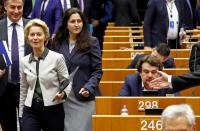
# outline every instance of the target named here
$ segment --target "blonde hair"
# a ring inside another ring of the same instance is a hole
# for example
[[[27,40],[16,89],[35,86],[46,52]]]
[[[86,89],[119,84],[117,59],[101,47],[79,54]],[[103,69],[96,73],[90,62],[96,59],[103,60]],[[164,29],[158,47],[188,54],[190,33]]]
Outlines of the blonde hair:
[[[24,33],[25,39],[28,43],[28,38],[29,32],[31,27],[36,26],[41,27],[43,30],[45,37],[45,46],[48,42],[48,40],[50,36],[49,33],[49,29],[45,22],[39,19],[33,19],[29,21],[26,25],[24,29]]]

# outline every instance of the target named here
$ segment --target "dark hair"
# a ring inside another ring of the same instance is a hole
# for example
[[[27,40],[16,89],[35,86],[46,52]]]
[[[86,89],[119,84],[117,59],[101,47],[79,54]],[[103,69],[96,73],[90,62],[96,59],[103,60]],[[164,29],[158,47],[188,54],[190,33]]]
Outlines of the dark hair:
[[[88,33],[87,23],[82,12],[77,8],[71,8],[67,10],[66,10],[63,17],[61,25],[58,30],[53,40],[53,41],[52,45],[55,50],[56,44],[61,44],[60,40],[64,39],[65,37],[69,38],[69,31],[66,27],[69,19],[71,16],[72,15],[78,13],[80,16],[83,22],[83,25],[82,30],[79,34],[77,38],[76,45],[77,43],[77,48],[80,49],[85,49],[91,46],[90,39],[91,41],[91,37],[89,31]]]
[[[147,55],[143,57],[142,57],[137,63],[136,67],[139,73],[140,72],[141,74],[142,68],[143,63],[147,63],[151,65],[152,66],[154,66],[158,68],[158,70],[162,70],[163,68],[162,62],[156,57],[154,56]]]
[[[167,44],[163,43],[159,43],[161,44],[158,44],[155,48],[156,51],[161,55],[165,57],[168,57],[170,54],[170,48]]]

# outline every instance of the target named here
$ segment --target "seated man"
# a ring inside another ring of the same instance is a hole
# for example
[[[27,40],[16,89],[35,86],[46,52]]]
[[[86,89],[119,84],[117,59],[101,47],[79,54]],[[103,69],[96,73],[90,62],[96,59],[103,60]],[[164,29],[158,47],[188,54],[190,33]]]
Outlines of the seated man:
[[[195,117],[193,111],[189,105],[185,104],[180,104],[182,105],[172,105],[167,107],[163,112],[161,118],[162,121],[163,131],[195,131]]]
[[[155,57],[159,58],[162,63],[164,67],[165,68],[175,68],[175,66],[174,59],[168,55],[170,55],[170,49],[168,45],[164,43],[160,43],[162,44],[158,44],[152,51],[151,56],[155,56]],[[133,59],[131,63],[128,67],[130,69],[135,68],[136,64],[137,64],[138,60],[145,56],[145,54],[137,54],[134,59]]]
[[[192,48],[189,61],[189,67],[191,72],[195,72],[200,70],[200,43],[193,45]]]
[[[136,66],[138,71],[138,73],[131,75],[130,75],[125,78],[125,82],[119,94],[119,96],[143,96],[143,90],[152,90],[152,88],[149,88],[149,82],[158,77],[159,77],[159,75],[158,70],[162,70],[163,66],[161,62],[157,57],[147,55],[145,56],[139,60]],[[173,93],[172,89],[160,89],[162,90],[158,90],[158,96],[166,96],[166,94],[171,94]]]

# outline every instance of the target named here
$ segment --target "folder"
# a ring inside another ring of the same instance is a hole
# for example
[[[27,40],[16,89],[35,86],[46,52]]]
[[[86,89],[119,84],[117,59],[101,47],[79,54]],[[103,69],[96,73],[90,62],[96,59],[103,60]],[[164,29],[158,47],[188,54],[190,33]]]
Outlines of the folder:
[[[70,74],[68,78],[62,82],[59,88],[60,89],[59,93],[62,93],[60,92],[64,91],[65,88],[72,82],[75,75],[79,68],[79,66],[77,66],[74,71]],[[51,101],[55,101],[55,97],[54,99]]]
[[[8,49],[6,41],[0,41],[0,55],[2,55],[4,60],[5,66],[6,67],[10,66],[12,63],[10,56],[8,54]]]

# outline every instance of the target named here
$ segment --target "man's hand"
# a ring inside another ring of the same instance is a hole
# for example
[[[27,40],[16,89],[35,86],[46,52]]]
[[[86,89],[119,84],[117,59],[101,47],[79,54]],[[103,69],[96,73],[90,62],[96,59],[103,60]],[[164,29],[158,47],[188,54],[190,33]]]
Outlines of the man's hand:
[[[99,20],[93,20],[92,23],[93,27],[95,27],[99,25]]]
[[[144,46],[144,50],[152,50],[152,48],[147,46]]]
[[[160,75],[161,76],[153,80],[149,83],[149,85],[152,89],[156,90],[165,88],[169,88],[169,84],[171,83],[168,83],[168,79],[169,75],[161,71],[158,71],[158,72]]]
[[[4,69],[0,69],[0,78],[5,74],[6,70]]]
[[[89,91],[87,89],[83,88],[81,88],[79,92],[79,94],[83,95],[84,97],[88,97],[89,95]]]

